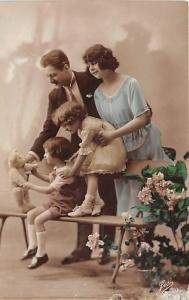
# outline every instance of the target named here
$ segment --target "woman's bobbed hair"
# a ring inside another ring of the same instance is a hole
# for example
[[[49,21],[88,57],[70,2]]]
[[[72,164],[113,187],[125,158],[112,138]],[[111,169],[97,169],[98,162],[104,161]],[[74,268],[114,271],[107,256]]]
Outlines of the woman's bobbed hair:
[[[72,101],[67,101],[58,108],[55,112],[52,117],[53,122],[58,126],[62,126],[64,127],[67,125],[71,125],[75,122],[79,120],[79,121],[83,121],[87,114],[85,107],[83,105],[76,103]]]
[[[83,54],[83,59],[86,64],[91,63],[98,63],[99,66],[101,70],[108,69],[114,71],[119,67],[119,63],[115,56],[114,57],[111,49],[107,48],[100,44],[95,44],[95,45],[87,49],[84,55]]]
[[[71,144],[66,138],[62,137],[53,137],[49,139],[43,144],[43,148],[48,150],[52,157],[57,158],[64,161],[65,160],[69,159],[72,156],[73,152]]]

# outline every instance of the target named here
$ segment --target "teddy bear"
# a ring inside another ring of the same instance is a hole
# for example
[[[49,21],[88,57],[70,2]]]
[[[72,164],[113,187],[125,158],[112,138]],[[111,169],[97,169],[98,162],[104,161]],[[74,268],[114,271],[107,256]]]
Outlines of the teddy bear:
[[[30,201],[29,194],[28,190],[27,190],[23,188],[23,184],[28,180],[29,175],[31,171],[37,168],[38,164],[33,162],[34,163],[27,163],[25,157],[20,153],[16,150],[13,150],[9,155],[8,160],[9,172],[9,176],[12,188],[13,195],[19,207],[21,212],[26,213],[35,207]]]

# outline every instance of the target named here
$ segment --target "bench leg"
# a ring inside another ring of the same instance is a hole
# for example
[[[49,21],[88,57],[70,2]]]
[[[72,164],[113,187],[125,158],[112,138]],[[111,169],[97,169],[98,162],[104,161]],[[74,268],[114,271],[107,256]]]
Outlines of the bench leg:
[[[25,219],[21,218],[22,222],[22,224],[24,235],[26,246],[27,249],[28,247],[28,241],[27,234],[26,230]]]
[[[116,265],[112,276],[111,282],[114,284],[115,284],[117,275],[121,264],[121,248],[124,235],[125,231],[125,229],[126,228],[122,227],[121,226],[120,231],[118,243],[118,249],[116,261]]]
[[[3,229],[5,222],[7,218],[6,216],[2,216],[4,217],[0,217],[1,218],[1,222],[0,233],[0,243],[1,245],[1,241]]]

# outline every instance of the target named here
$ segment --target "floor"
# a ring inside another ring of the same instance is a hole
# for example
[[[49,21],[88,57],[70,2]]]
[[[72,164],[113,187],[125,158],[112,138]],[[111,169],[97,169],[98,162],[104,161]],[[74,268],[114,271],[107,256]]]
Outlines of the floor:
[[[27,270],[27,261],[19,261],[25,249],[25,246],[22,231],[21,223],[19,219],[10,218],[6,222],[2,238],[2,242],[0,252],[0,300],[33,299],[47,300],[50,299],[62,300],[71,299],[81,300],[88,299],[90,300],[111,299],[113,294],[121,294],[124,299],[139,300],[148,300],[156,299],[155,293],[151,294],[147,288],[142,288],[140,276],[135,268],[128,271],[120,273],[117,279],[117,283],[114,287],[110,282],[112,271],[112,266],[114,262],[114,257],[108,265],[100,266],[94,258],[89,261],[77,263],[65,266],[61,265],[61,259],[66,255],[70,253],[75,244],[76,228],[75,224],[68,223],[48,222],[47,227],[48,239],[47,248],[49,259],[48,263],[35,270]]]

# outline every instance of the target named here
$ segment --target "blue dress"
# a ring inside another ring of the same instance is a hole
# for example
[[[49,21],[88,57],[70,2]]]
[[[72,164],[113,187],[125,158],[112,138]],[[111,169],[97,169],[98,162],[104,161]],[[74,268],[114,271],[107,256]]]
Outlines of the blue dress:
[[[136,79],[129,76],[126,77],[121,86],[112,96],[108,96],[103,93],[100,86],[96,90],[94,96],[96,106],[99,114],[102,119],[112,124],[115,128],[119,128],[149,110],[149,107],[144,97],[141,87]],[[151,123],[142,128],[123,137],[124,144],[128,152],[128,160],[163,160],[171,162],[163,150],[160,139],[160,130]],[[127,184],[123,179],[114,179],[117,199],[117,214],[121,214],[122,212],[127,211],[133,206],[139,203],[138,200],[139,184],[135,181],[130,180]]]

